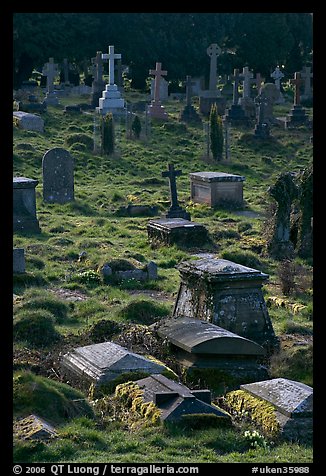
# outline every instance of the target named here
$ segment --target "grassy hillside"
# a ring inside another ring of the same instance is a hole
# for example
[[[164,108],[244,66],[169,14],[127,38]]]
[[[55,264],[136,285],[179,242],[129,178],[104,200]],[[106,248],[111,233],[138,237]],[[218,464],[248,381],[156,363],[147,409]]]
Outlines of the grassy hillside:
[[[294,262],[294,285],[290,295],[284,295],[279,270],[279,263],[268,256],[266,246],[271,201],[266,191],[282,171],[301,171],[312,159],[311,131],[304,128],[286,131],[279,127],[272,128],[272,139],[261,141],[253,137],[253,130],[233,127],[230,131],[231,159],[217,163],[206,157],[206,140],[202,125],[190,126],[179,122],[178,117],[183,104],[178,101],[168,101],[165,106],[171,118],[165,124],[152,120],[149,135],[138,140],[131,138],[122,120],[115,122],[116,152],[112,157],[93,152],[94,114],[65,115],[63,109],[50,107],[42,116],[45,122],[45,133],[30,132],[14,128],[14,147],[13,174],[39,180],[36,189],[37,212],[42,234],[14,233],[14,247],[24,247],[26,260],[26,275],[14,275],[14,367],[16,371],[31,371],[37,375],[60,381],[59,354],[78,346],[110,338],[133,327],[141,333],[145,325],[171,312],[179,284],[179,274],[174,266],[198,251],[214,252],[217,256],[258,269],[269,274],[270,280],[264,287],[264,294],[275,331],[281,340],[281,351],[271,361],[271,376],[292,378],[312,386],[312,261],[296,258]],[[174,426],[164,427],[139,426],[130,430],[125,422],[109,419],[78,417],[59,425],[59,438],[47,443],[38,443],[15,441],[15,461],[88,462],[92,461],[139,462],[306,462],[312,461],[312,447],[288,443],[270,442],[255,449],[251,448],[242,428],[211,428],[193,431]],[[203,248],[151,247],[148,241],[146,227],[149,217],[119,217],[118,208],[132,204],[157,205],[162,216],[169,208],[169,187],[167,179],[160,177],[170,161],[184,173],[176,180],[180,204],[190,212],[192,220],[207,226],[213,243]],[[245,206],[240,210],[213,209],[191,202],[189,172],[206,171],[228,172],[245,176],[244,189]],[[75,161],[75,201],[63,205],[44,203],[42,197],[42,156],[52,147],[63,147],[70,151]],[[99,271],[103,264],[114,259],[123,259],[144,265],[152,259],[158,266],[159,280],[141,283],[130,280],[120,284],[108,283]],[[20,330],[27,315],[36,324],[44,315],[48,324],[46,346]],[[126,92],[128,103],[147,99],[134,91]],[[61,105],[84,102],[86,98],[61,98]],[[284,115],[291,109],[291,103],[277,107],[276,115]],[[135,301],[147,301],[142,305],[130,306]],[[98,141],[97,120],[95,116],[96,141]],[[25,413],[20,405],[17,417]],[[34,410],[28,405],[25,412]]]

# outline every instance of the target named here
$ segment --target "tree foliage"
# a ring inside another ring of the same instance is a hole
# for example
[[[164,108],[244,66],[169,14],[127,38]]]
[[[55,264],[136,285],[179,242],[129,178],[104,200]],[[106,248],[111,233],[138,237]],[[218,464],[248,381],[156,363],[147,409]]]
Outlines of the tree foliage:
[[[183,81],[186,75],[199,76],[204,74],[208,79],[209,69],[209,59],[205,51],[211,43],[218,43],[224,52],[218,57],[217,67],[219,74],[230,74],[235,67],[242,67],[246,64],[266,77],[277,64],[284,64],[286,72],[291,75],[310,59],[312,48],[312,15],[308,13],[15,13],[13,25],[14,40],[14,80],[16,84],[29,77],[33,68],[40,69],[49,57],[54,57],[55,62],[61,63],[65,57],[72,63],[81,64],[84,58],[94,57],[97,51],[107,52],[109,45],[114,45],[117,52],[122,54],[122,62],[129,65],[133,88],[143,88],[150,68],[154,68],[158,60],[168,72],[168,80]]]
[[[223,125],[221,116],[218,115],[217,106],[215,102],[211,107],[210,116],[210,146],[212,153],[214,159],[218,160],[222,160],[223,148]]]
[[[102,139],[102,152],[105,154],[109,155],[114,153],[114,121],[112,113],[107,113],[102,119],[102,125],[101,129]]]

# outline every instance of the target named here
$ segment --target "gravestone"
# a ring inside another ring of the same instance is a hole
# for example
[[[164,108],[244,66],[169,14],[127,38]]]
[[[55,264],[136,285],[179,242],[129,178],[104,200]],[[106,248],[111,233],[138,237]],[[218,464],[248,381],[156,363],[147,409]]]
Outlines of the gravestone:
[[[154,374],[161,373],[165,367],[142,356],[129,351],[125,348],[112,342],[104,342],[77,348],[64,355],[61,362],[61,373],[67,378],[73,382],[79,383],[82,387],[87,388],[93,383],[96,388],[111,381],[125,373],[134,372],[144,372],[150,374]]]
[[[182,218],[186,220],[190,220],[190,216],[189,212],[187,212],[179,205],[178,201],[176,183],[176,177],[182,174],[182,170],[175,170],[173,164],[168,164],[168,171],[162,172],[162,177],[166,177],[169,179],[171,204],[170,208],[167,214],[166,213],[166,218]]]
[[[269,137],[270,135],[270,128],[268,123],[265,118],[265,110],[268,105],[268,99],[262,95],[260,93],[255,99],[255,103],[258,109],[257,120],[254,131],[255,136],[259,138],[265,139]]]
[[[290,83],[293,84],[295,89],[294,94],[294,101],[293,106],[285,121],[285,127],[287,128],[299,126],[308,124],[308,117],[306,114],[305,110],[300,103],[301,99],[300,91],[301,85],[305,82],[301,78],[300,73],[296,72],[295,71],[294,78],[290,80]]]
[[[69,63],[67,58],[64,58],[63,61],[63,65],[64,85],[66,86],[70,86],[69,75]]]
[[[17,122],[19,128],[26,130],[39,132],[43,133],[44,131],[44,121],[40,116],[26,112],[20,111],[15,111],[14,110],[13,115],[14,122]]]
[[[211,323],[201,320],[184,317],[165,319],[151,326],[161,338],[168,341],[171,346],[171,351],[183,372],[187,370],[189,376],[194,369],[213,369],[221,371],[220,376],[226,375],[231,378],[234,385],[255,380],[263,380],[269,377],[264,361],[266,351],[258,344]]]
[[[277,104],[284,103],[285,101],[281,91],[281,80],[284,76],[284,73],[280,70],[279,66],[277,66],[270,76],[273,78],[277,89],[279,92],[279,96],[277,100],[276,101]]]
[[[259,399],[269,403],[274,407],[274,414],[279,426],[279,436],[291,441],[302,442],[308,441],[312,439],[313,431],[313,388],[300,382],[295,381],[283,378],[277,378],[269,380],[241,385],[240,389]]]
[[[13,273],[25,273],[25,250],[22,248],[14,248],[13,251]]]
[[[194,96],[200,96],[201,93],[204,89],[204,77],[202,76],[200,77],[192,77],[191,84],[192,92]]]
[[[260,73],[256,73],[256,76],[254,80],[253,81],[253,85],[254,83],[255,87],[253,91],[253,96],[255,97],[259,95],[261,90],[261,88],[264,78],[262,78]]]
[[[243,68],[242,73],[240,76],[243,82],[243,93],[241,99],[240,97],[239,103],[243,108],[246,114],[250,118],[255,118],[255,106],[253,101],[251,97],[251,86],[254,81],[253,77],[253,73],[251,72],[247,66]]]
[[[209,89],[200,93],[199,98],[199,109],[201,113],[205,115],[209,115],[211,110],[211,106],[215,103],[217,105],[218,113],[219,115],[223,115],[225,111],[226,103],[226,99],[222,96],[221,92],[217,87],[217,58],[222,52],[221,48],[215,43],[210,45],[207,49],[207,54],[210,58],[210,68],[209,85]]]
[[[173,317],[186,317],[205,320],[259,344],[269,351],[273,350],[278,344],[267,309],[262,290],[263,283],[268,279],[268,275],[257,270],[227,260],[215,258],[204,258],[196,260],[183,262],[177,266],[181,276],[181,281],[177,298],[173,312]]]
[[[293,201],[298,197],[298,190],[293,178],[293,174],[289,172],[286,172],[281,174],[273,185],[268,188],[268,193],[277,202],[277,208],[274,216],[274,220],[272,232],[272,236],[268,244],[268,252],[275,259],[281,259],[293,257],[294,248],[290,238],[290,232],[291,228],[290,223],[290,219]]]
[[[35,188],[39,181],[24,177],[13,177],[13,231],[19,231],[37,233],[41,232],[36,214],[36,203]]]
[[[102,60],[108,60],[109,64],[109,82],[106,86],[104,91],[102,92],[102,96],[99,100],[99,105],[96,109],[97,112],[103,115],[110,113],[117,115],[124,115],[126,111],[124,98],[122,98],[117,86],[114,81],[114,59],[121,59],[121,54],[114,54],[114,46],[110,45],[108,54],[102,54]]]
[[[162,120],[168,120],[168,115],[164,108],[165,107],[161,104],[160,95],[160,85],[162,77],[163,76],[167,75],[167,71],[161,69],[162,64],[157,61],[155,70],[151,69],[149,70],[149,74],[154,75],[155,79],[154,92],[154,98],[148,108],[148,116]]]
[[[191,200],[197,203],[205,203],[212,207],[224,206],[241,207],[243,204],[243,183],[246,177],[242,176],[220,172],[194,172],[189,174],[191,186]]]
[[[183,416],[190,415],[206,414],[215,415],[220,418],[230,421],[230,415],[215,405],[211,405],[211,392],[208,390],[191,390],[183,384],[173,381],[162,375],[151,375],[151,376],[138,380],[135,382],[143,391],[142,399],[146,402],[153,402],[161,411],[160,417],[162,421],[179,421]]]
[[[312,99],[313,95],[311,84],[311,81],[313,77],[313,73],[311,73],[311,67],[305,66],[300,74],[301,74],[301,77],[304,81],[304,91],[300,98],[303,100]]]
[[[221,92],[222,96],[226,97],[227,99],[232,98],[233,94],[233,89],[232,80],[230,75],[228,75],[225,83],[222,87]]]
[[[147,226],[147,231],[149,240],[153,245],[162,244],[169,246],[174,244],[183,247],[193,247],[205,245],[209,240],[208,231],[202,224],[181,218],[162,218],[164,219],[150,220]]]
[[[166,80],[162,77],[160,80],[160,85],[159,98],[161,102],[166,101],[167,101],[169,97],[168,90],[168,86],[169,84],[167,80]],[[154,100],[155,86],[155,78],[151,79],[150,88],[151,101],[152,100]]]
[[[59,65],[54,63],[54,59],[53,58],[49,58],[49,62],[45,64],[42,70],[42,74],[47,77],[46,86],[46,96],[44,100],[47,105],[52,105],[57,106],[59,103],[58,98],[54,90],[54,81],[55,77],[59,74],[58,66]]]
[[[192,91],[192,83],[191,76],[186,75],[186,105],[182,111],[181,110],[180,120],[182,121],[191,123],[192,122],[201,122],[201,118],[200,117],[191,103]]]
[[[239,87],[240,77],[238,69],[234,69],[234,74],[231,78],[234,80],[233,87],[233,98],[231,107],[226,110],[225,117],[226,121],[236,125],[249,125],[249,120],[245,113],[243,107],[239,103]]]
[[[99,100],[102,94],[102,92],[105,88],[105,82],[103,78],[103,65],[102,52],[97,50],[96,57],[92,58],[93,70],[93,74],[94,78],[92,83],[91,100],[91,105],[95,108],[99,104]]]
[[[43,201],[50,203],[65,203],[74,200],[74,161],[70,153],[66,150],[62,148],[54,148],[47,151],[43,157],[42,162],[43,188]]]
[[[273,109],[274,105],[277,101],[280,93],[275,84],[271,83],[266,83],[261,86],[261,88],[259,96],[264,99],[264,122],[268,124],[269,126],[275,124],[279,124],[280,121],[274,116]]]

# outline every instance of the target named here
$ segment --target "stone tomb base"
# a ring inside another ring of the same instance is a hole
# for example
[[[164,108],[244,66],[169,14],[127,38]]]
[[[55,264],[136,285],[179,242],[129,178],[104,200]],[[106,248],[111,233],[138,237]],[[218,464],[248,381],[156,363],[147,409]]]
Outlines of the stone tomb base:
[[[295,127],[297,126],[304,125],[308,125],[309,120],[304,108],[300,105],[294,105],[289,114],[286,118],[285,124],[285,128]]]
[[[218,93],[207,91],[203,91],[199,97],[199,111],[204,115],[209,115],[211,110],[212,105],[215,103],[217,106],[217,110],[219,115],[221,115],[221,116],[225,114],[226,103],[226,99],[224,97],[218,96]]]
[[[191,183],[191,199],[197,203],[206,203],[211,207],[215,207],[219,205],[229,205],[238,207],[243,205],[243,183],[245,177],[237,175],[220,172],[195,172],[189,174]]]
[[[166,245],[171,245],[175,244],[187,247],[197,246],[201,246],[209,241],[208,232],[206,228],[201,224],[180,218],[163,218],[165,219],[151,220],[147,226],[148,238],[153,243],[160,243]]]
[[[35,188],[39,181],[24,177],[13,177],[13,231],[24,231],[35,233],[39,233],[41,232],[36,214],[36,203]]]

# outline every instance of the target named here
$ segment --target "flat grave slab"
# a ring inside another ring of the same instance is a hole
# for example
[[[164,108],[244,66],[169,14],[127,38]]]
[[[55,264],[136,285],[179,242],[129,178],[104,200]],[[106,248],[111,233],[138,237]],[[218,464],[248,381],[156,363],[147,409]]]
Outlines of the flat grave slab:
[[[151,242],[158,242],[167,245],[175,244],[185,246],[200,246],[208,242],[208,231],[202,224],[181,218],[162,218],[164,219],[150,220],[147,226],[148,237]]]

